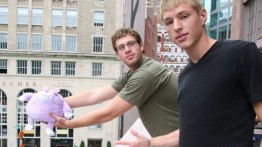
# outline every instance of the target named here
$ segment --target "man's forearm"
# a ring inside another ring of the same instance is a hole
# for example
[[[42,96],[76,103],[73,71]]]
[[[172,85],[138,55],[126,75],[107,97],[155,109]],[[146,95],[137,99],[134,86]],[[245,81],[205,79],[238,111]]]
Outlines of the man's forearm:
[[[179,130],[177,130],[175,131],[170,133],[166,135],[155,137],[151,139],[150,140],[150,147],[164,147],[162,146],[167,147],[178,147],[179,145]]]

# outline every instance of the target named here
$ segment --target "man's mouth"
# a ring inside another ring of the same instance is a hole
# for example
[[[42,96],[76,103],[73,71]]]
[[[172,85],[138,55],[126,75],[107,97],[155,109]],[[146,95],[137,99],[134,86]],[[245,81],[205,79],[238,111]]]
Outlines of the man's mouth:
[[[132,59],[133,57],[133,55],[130,55],[126,56],[126,59]]]
[[[185,33],[183,34],[181,34],[177,36],[176,37],[175,39],[180,42],[184,41],[186,39],[186,35],[188,34]]]

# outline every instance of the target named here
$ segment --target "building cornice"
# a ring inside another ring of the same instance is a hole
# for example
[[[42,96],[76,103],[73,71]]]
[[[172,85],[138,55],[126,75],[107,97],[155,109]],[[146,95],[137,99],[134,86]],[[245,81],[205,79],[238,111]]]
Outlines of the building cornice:
[[[9,57],[40,57],[57,58],[79,58],[96,59],[103,59],[118,60],[116,56],[111,54],[97,54],[79,53],[70,53],[52,52],[39,52],[23,51],[19,52],[15,51],[5,51],[1,50],[0,53],[2,56]]]

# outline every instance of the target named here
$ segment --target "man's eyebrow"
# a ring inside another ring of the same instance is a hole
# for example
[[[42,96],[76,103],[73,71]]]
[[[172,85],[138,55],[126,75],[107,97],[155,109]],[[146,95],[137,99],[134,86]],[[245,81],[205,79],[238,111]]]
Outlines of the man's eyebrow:
[[[179,16],[184,14],[188,14],[189,12],[185,10],[182,10],[182,11],[176,14],[175,16]],[[168,17],[166,18],[164,18],[163,21],[169,21],[173,19],[174,18]]]
[[[184,10],[180,12],[176,15],[181,15],[189,12]]]
[[[162,21],[168,21],[172,20],[169,16],[168,18],[166,18]]]

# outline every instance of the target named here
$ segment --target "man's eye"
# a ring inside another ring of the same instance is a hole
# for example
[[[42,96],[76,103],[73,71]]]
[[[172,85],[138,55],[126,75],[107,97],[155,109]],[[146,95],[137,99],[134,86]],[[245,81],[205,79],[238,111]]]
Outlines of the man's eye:
[[[182,18],[184,19],[188,17],[188,15],[183,15]]]
[[[126,45],[131,46],[132,46],[136,43],[134,42],[130,42]]]
[[[118,46],[118,50],[123,50],[124,48],[124,46],[122,45],[120,46]]]
[[[173,23],[172,21],[167,21],[166,20],[165,25],[169,25]]]

